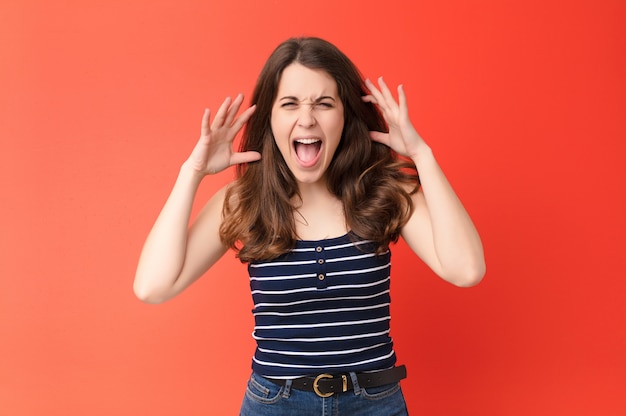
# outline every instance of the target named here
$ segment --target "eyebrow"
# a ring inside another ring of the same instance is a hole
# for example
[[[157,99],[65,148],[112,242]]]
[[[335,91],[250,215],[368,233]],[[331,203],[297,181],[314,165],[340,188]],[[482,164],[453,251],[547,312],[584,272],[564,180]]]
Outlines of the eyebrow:
[[[333,101],[337,101],[336,100],[334,97],[330,96],[322,96],[317,98],[313,101],[316,103],[320,102],[326,99],[329,99]],[[280,98],[281,102],[283,100],[290,100],[294,101],[303,102],[303,101],[294,96],[287,96]]]

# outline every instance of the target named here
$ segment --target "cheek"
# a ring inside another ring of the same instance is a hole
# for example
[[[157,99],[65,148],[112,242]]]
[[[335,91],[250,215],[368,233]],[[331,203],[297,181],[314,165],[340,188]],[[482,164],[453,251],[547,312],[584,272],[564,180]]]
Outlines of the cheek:
[[[284,124],[282,124],[273,119],[272,118],[270,125],[273,138],[274,142],[280,153],[284,155],[289,152],[290,148],[289,143],[289,134]]]
[[[270,124],[272,132],[278,142],[286,136],[288,137],[291,130],[293,124],[288,118],[284,117],[276,116],[272,116],[270,120]]]
[[[342,115],[334,118],[331,123],[333,135],[341,137],[344,127],[344,119]]]
[[[339,128],[340,134],[340,136],[343,131],[345,126],[345,124],[343,118],[342,118],[339,124]]]
[[[334,122],[329,128],[326,133],[327,134],[328,144],[327,150],[333,155],[338,147],[342,139],[343,132],[344,126],[343,119],[339,119]]]
[[[273,136],[276,137],[277,129],[278,131],[277,126],[276,119],[273,113],[272,113],[270,117],[270,128]]]

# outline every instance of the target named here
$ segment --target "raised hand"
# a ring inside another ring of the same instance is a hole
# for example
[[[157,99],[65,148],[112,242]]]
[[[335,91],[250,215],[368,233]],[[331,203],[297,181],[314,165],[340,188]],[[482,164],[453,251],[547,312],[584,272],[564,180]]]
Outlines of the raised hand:
[[[260,153],[252,151],[246,152],[233,152],[233,140],[254,112],[256,107],[252,106],[236,117],[243,101],[243,95],[239,94],[233,101],[229,96],[224,101],[218,110],[211,125],[210,122],[211,110],[206,109],[202,118],[200,138],[193,150],[187,162],[195,171],[204,175],[217,173],[233,165],[255,161],[261,158]]]
[[[373,131],[370,134],[371,139],[377,142],[384,144],[393,149],[397,153],[412,159],[416,158],[421,149],[427,146],[412,124],[409,117],[406,97],[402,85],[398,86],[398,100],[397,102],[381,76],[378,80],[379,89],[369,79],[365,81],[368,88],[372,94],[362,97],[363,101],[372,103],[378,106],[389,127],[389,133],[385,133]]]

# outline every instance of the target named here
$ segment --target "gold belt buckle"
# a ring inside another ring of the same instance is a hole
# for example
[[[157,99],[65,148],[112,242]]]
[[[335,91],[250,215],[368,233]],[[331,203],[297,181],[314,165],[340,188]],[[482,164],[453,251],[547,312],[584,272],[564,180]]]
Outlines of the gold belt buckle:
[[[324,398],[332,396],[334,392],[327,393],[323,393],[319,390],[318,383],[320,379],[327,378],[334,378],[332,375],[328,374],[319,374],[315,379],[313,383],[313,389],[316,394],[320,397]],[[347,377],[346,375],[342,375],[342,392],[346,392],[347,390]]]
[[[323,393],[319,390],[318,385],[319,380],[325,378],[333,378],[333,376],[329,374],[319,374],[315,379],[313,383],[313,389],[316,394],[320,397],[324,398],[332,396],[334,392],[327,393]]]

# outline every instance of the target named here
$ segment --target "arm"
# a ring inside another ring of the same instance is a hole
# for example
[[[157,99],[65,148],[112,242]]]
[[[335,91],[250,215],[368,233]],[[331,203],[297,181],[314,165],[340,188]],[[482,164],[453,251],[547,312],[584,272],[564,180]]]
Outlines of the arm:
[[[143,301],[150,303],[159,303],[174,297],[195,281],[215,263],[227,250],[219,239],[219,228],[221,223],[225,189],[221,190],[212,197],[189,229],[189,223],[194,199],[200,183],[206,175],[219,172],[234,164],[251,162],[260,159],[260,154],[256,152],[236,153],[232,151],[232,143],[236,135],[254,112],[254,107],[250,107],[238,117],[235,117],[243,101],[243,96],[239,95],[233,102],[228,97],[219,109],[213,122],[209,128],[210,112],[206,110],[202,119],[201,136],[188,160],[184,162],[172,191],[147,238],[140,256],[133,287],[136,296]]]
[[[363,98],[378,105],[382,112],[389,126],[389,134],[371,132],[372,140],[385,144],[398,153],[411,159],[416,165],[421,181],[421,189],[413,196],[414,210],[409,220],[402,230],[402,236],[412,250],[437,274],[445,280],[458,286],[471,286],[479,283],[485,273],[485,263],[482,245],[479,235],[470,218],[439,166],[431,150],[414,128],[409,118],[405,95],[402,86],[398,87],[399,103],[397,103],[381,77],[379,81],[380,91],[371,81],[365,81],[372,94]]]

